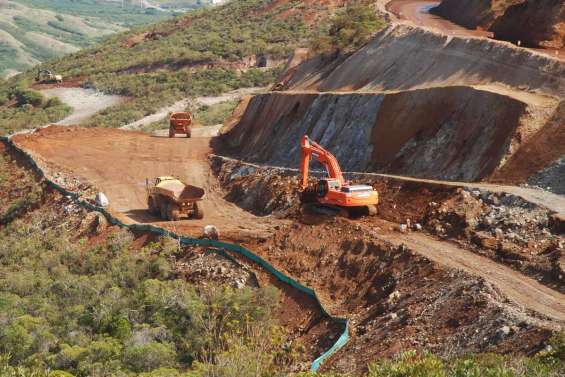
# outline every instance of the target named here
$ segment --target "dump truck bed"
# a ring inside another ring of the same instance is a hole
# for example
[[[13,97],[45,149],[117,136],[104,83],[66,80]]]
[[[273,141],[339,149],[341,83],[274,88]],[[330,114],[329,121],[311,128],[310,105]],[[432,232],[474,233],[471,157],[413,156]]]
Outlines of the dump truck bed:
[[[177,202],[190,202],[195,201],[202,200],[205,194],[205,192],[202,188],[184,183],[180,181],[166,181],[159,183],[156,187],[159,193],[163,195],[171,198]]]

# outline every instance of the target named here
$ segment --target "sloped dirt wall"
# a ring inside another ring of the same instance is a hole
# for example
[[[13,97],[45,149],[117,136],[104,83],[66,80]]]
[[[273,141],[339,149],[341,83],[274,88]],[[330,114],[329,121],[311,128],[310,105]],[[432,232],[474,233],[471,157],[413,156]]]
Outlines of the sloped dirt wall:
[[[299,141],[302,135],[307,134],[329,150],[338,158],[343,169],[349,171],[373,171],[440,179],[467,180],[479,180],[492,174],[505,158],[511,142],[532,110],[531,106],[511,97],[467,87],[448,87],[383,94],[353,93],[272,93],[255,96],[250,102],[240,121],[223,137],[238,155],[252,161],[297,168],[300,157]]]

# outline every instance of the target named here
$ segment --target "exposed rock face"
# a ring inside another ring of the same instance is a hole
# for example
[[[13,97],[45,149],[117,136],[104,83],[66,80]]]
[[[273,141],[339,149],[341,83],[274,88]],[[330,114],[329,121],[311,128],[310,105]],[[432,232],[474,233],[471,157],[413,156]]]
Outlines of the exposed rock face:
[[[559,48],[565,47],[565,0],[560,0],[443,0],[441,4],[431,12],[468,28],[474,29],[478,27],[492,31],[497,39],[515,42],[520,41],[523,45],[536,47]]]
[[[226,140],[249,160],[297,168],[300,156],[299,141],[301,135],[307,134],[327,148],[338,158],[344,170],[353,171],[372,171],[432,178],[460,180],[477,180],[487,177],[497,169],[507,154],[515,134],[533,110],[525,103],[503,95],[466,87],[447,87],[383,94],[354,93],[300,94],[270,93],[254,97],[238,125],[227,134]]]
[[[519,4],[510,6],[503,15],[496,20],[491,27],[491,31],[495,33],[495,38],[511,41],[521,41],[522,44],[530,46],[537,46],[560,49],[565,47],[565,0],[529,0]]]
[[[502,0],[443,0],[439,6],[432,9],[432,13],[436,14],[468,28],[473,29],[480,27],[487,29],[504,11],[508,5],[518,3],[522,0],[500,1]]]

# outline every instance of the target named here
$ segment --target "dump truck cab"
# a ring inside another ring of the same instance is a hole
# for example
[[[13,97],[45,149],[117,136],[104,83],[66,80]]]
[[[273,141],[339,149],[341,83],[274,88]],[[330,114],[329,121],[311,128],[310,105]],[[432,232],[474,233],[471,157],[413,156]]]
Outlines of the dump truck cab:
[[[192,115],[188,112],[176,112],[171,114],[169,121],[169,137],[172,138],[176,136],[176,134],[186,134],[186,138],[191,138]]]

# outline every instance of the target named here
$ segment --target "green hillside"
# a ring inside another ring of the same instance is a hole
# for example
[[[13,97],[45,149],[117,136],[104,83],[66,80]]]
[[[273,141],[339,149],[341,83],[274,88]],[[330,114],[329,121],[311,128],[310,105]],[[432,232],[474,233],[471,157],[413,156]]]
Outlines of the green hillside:
[[[9,75],[26,69],[41,62],[96,44],[111,34],[144,24],[152,23],[175,16],[177,8],[187,10],[209,4],[210,1],[190,0],[172,3],[169,9],[153,8],[147,0],[144,7],[140,7],[138,2],[124,1],[123,6],[121,1],[99,0],[0,0],[0,75]]]
[[[42,66],[63,75],[66,79],[80,78],[84,86],[93,87],[108,93],[128,96],[130,100],[105,110],[90,120],[88,126],[118,127],[141,118],[181,98],[204,95],[216,95],[238,88],[272,85],[286,60],[297,47],[311,46],[313,39],[320,38],[343,44],[357,45],[385,24],[377,17],[373,5],[362,0],[351,2],[346,6],[339,2],[329,2],[286,0],[235,0],[221,6],[201,9],[149,26],[144,26],[111,36],[98,45],[50,61]],[[37,106],[17,109],[5,107],[34,81],[35,69],[0,85],[0,134],[38,125],[46,110]]]

